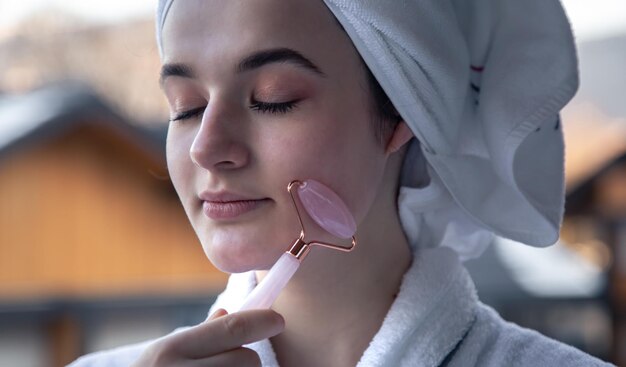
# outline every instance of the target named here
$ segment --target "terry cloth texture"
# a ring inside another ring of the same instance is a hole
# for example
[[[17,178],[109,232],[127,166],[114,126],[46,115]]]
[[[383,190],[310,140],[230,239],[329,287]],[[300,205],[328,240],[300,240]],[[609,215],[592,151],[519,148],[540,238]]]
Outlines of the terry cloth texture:
[[[366,63],[419,141],[415,142],[405,163],[403,186],[400,191],[399,208],[404,230],[414,247],[425,243],[453,247],[463,259],[478,256],[494,234],[534,246],[547,246],[557,242],[564,209],[564,144],[558,112],[574,95],[578,85],[577,60],[570,26],[559,0],[440,0],[323,0],[343,26]],[[423,187],[423,175],[418,173],[415,162],[424,158],[431,183]]]
[[[504,321],[497,313],[477,300],[474,286],[467,272],[455,253],[448,247],[418,250],[410,267],[403,278],[398,295],[389,310],[380,328],[358,362],[357,367],[380,367],[384,366],[429,367],[433,366],[464,367],[470,366],[495,367],[611,366],[572,347],[548,338],[538,333]],[[71,367],[100,367],[127,366],[133,363],[151,342],[88,355],[76,361]],[[226,289],[218,298],[208,314],[219,308],[236,310],[256,285],[256,280],[254,272],[231,275]],[[264,367],[279,367],[271,342],[266,339],[246,346],[253,349],[260,355]]]

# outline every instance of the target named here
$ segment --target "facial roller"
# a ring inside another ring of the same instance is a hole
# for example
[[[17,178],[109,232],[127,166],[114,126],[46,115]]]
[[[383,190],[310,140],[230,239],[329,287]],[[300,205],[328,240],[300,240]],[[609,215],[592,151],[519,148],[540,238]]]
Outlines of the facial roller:
[[[347,207],[337,194],[324,185],[314,180],[292,181],[287,188],[295,208],[301,229],[300,235],[288,251],[283,254],[269,271],[260,284],[252,291],[239,310],[260,309],[269,308],[299,267],[304,258],[313,246],[319,246],[346,252],[352,251],[356,245],[356,239],[353,235],[356,231],[356,224],[353,217]],[[295,190],[300,202],[307,213],[321,228],[339,238],[352,240],[351,246],[347,247],[316,241],[305,242],[305,232],[299,209],[294,196]]]

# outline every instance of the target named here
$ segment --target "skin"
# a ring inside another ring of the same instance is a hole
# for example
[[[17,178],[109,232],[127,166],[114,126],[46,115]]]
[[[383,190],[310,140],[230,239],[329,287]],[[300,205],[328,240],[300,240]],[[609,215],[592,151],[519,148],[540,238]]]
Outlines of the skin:
[[[396,204],[398,178],[407,141],[413,137],[403,121],[383,142],[375,137],[370,93],[361,62],[351,42],[321,1],[301,0],[216,0],[210,1],[190,0],[174,2],[163,31],[163,64],[183,63],[193,71],[189,76],[170,76],[161,81],[174,120],[185,111],[200,110],[194,117],[170,122],[167,144],[168,166],[171,178],[192,225],[210,262],[227,273],[255,270],[259,281],[298,235],[300,230],[286,186],[291,180],[313,178],[332,188],[345,202],[357,221],[358,248],[349,254],[314,248],[273,306],[273,310],[241,312],[227,315],[221,310],[209,320],[187,331],[163,339],[144,354],[137,365],[257,365],[254,353],[239,346],[269,337],[281,366],[354,366],[382,323],[412,258],[399,222]],[[198,194],[204,190],[233,192],[258,201],[254,209],[234,218],[215,220],[205,216]],[[252,52],[289,47],[312,61],[323,75],[291,62],[273,63],[239,73],[236,65]],[[256,102],[281,103],[295,100],[299,101],[285,112],[264,112],[254,107]],[[304,217],[308,237],[335,243],[339,241]]]

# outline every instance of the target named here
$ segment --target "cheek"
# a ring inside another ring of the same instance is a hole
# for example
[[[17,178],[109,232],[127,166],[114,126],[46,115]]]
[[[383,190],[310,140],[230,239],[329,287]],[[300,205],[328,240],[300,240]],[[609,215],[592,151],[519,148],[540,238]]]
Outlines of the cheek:
[[[355,217],[357,224],[364,219],[376,197],[384,175],[384,155],[379,153],[378,146],[368,144],[368,141],[359,141],[363,145],[353,144],[347,144],[342,146],[335,155],[327,157],[330,166],[333,171],[328,173],[329,184],[336,185],[334,189],[346,203]]]
[[[193,163],[190,158],[189,152],[191,140],[186,136],[190,134],[184,134],[176,128],[169,128],[166,144],[166,154],[168,173],[174,187],[177,192],[182,203],[186,210],[188,210],[189,200],[193,193]]]
[[[374,199],[383,176],[385,157],[383,148],[378,145],[366,122],[357,120],[353,123],[342,121],[342,125],[334,120],[318,120],[314,128],[299,134],[284,134],[290,138],[273,138],[273,144],[267,146],[265,157],[270,158],[265,162],[273,166],[265,169],[269,172],[277,172],[276,177],[282,177],[285,182],[294,179],[315,179],[330,187],[344,200],[358,223],[365,217]]]

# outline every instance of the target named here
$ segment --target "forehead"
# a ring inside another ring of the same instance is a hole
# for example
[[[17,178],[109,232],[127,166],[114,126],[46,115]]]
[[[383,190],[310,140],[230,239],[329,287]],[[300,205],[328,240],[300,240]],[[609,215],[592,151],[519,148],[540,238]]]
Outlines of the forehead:
[[[351,46],[349,39],[341,30],[333,16],[321,0],[185,0],[174,2],[165,22],[162,35],[164,55],[164,62],[173,62],[192,57],[224,57],[240,55],[252,50],[282,47],[288,47],[303,51],[314,51],[318,54],[332,54]]]

